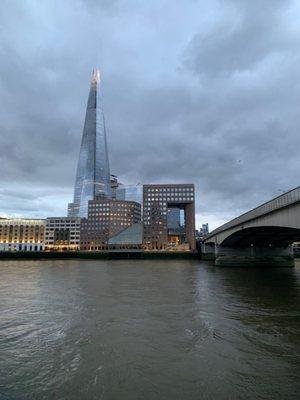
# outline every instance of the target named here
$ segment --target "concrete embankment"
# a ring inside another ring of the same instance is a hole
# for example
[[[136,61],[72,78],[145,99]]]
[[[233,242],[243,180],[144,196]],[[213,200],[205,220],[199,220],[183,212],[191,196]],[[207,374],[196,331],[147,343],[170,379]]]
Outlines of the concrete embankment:
[[[187,259],[193,258],[195,259],[199,258],[198,252],[147,252],[140,251],[134,252],[127,252],[125,251],[119,252],[69,252],[64,252],[0,252],[0,260],[4,260],[31,259],[71,259],[75,258],[80,259],[160,259],[164,258],[169,259],[178,259],[182,258]]]

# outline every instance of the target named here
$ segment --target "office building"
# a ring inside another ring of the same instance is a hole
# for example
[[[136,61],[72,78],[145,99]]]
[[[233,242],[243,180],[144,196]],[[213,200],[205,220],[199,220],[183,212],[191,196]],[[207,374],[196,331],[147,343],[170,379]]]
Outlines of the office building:
[[[80,244],[80,235],[81,219],[78,217],[50,217],[45,220],[45,251],[74,251],[79,250]]]
[[[165,250],[176,247],[183,249],[195,250],[195,211],[194,188],[193,184],[154,184],[143,186],[143,221],[144,225],[143,240],[145,250]],[[168,228],[168,210],[174,208],[179,210],[179,215],[177,211],[173,214],[173,223],[176,218],[180,220],[180,213],[182,213],[182,220],[177,230],[172,227]]]
[[[0,251],[42,251],[44,247],[45,221],[38,219],[20,219],[17,218],[13,219],[0,219]]]
[[[107,145],[105,122],[103,110],[101,89],[100,84],[100,74],[99,70],[93,70],[89,96],[87,105],[86,114],[81,144],[76,176],[74,192],[74,201],[68,205],[68,216],[73,217],[87,217],[88,211],[88,201],[95,199],[97,195],[101,195],[107,198],[111,198],[111,193],[110,172]]]
[[[202,224],[202,227],[198,230],[196,230],[196,234],[197,240],[202,240],[206,234],[207,235],[209,232],[209,227],[208,223]]]
[[[95,200],[88,201],[88,218],[81,221],[81,233],[80,246],[82,250],[102,250],[107,248],[108,239],[136,223],[141,222],[141,206],[137,203],[104,198],[98,195]]]
[[[209,232],[209,227],[208,223],[202,224],[202,227],[200,229],[200,234],[203,236],[207,235]]]

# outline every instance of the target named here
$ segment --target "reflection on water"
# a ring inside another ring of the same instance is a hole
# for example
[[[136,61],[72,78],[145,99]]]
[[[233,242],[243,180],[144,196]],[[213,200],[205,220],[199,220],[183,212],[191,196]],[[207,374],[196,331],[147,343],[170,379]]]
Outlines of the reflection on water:
[[[193,260],[139,261],[97,261],[70,260],[66,261],[1,261],[0,269],[0,399],[137,399],[298,399],[300,392],[299,378],[300,326],[300,263],[293,269],[219,269],[211,264]]]

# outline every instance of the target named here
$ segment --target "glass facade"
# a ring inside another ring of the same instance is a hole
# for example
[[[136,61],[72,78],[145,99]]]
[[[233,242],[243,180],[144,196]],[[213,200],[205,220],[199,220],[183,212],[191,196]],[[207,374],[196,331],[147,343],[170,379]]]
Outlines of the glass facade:
[[[143,199],[143,186],[139,184],[135,185],[119,185],[119,186],[116,190],[116,199],[120,200],[133,201],[138,203],[142,205]]]
[[[88,211],[88,201],[94,199],[98,194],[106,198],[111,198],[110,173],[107,144],[105,124],[100,86],[100,74],[99,70],[94,70],[92,76],[90,91],[88,101],[79,157],[76,176],[74,192],[74,199],[73,203],[69,204],[68,211],[68,215],[74,217],[87,217]]]
[[[142,247],[143,237],[143,225],[140,221],[139,223],[136,223],[114,236],[109,239],[108,244],[110,245],[126,248],[131,248],[131,246],[135,247]]]

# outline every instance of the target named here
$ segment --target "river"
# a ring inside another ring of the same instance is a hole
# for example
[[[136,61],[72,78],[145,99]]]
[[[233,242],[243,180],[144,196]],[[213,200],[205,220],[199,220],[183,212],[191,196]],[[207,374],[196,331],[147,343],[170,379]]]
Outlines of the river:
[[[49,399],[159,400],[220,399],[300,399],[300,263],[294,268],[261,269],[217,268],[210,263],[193,260],[115,260],[107,261],[87,260],[0,261],[0,400]]]

